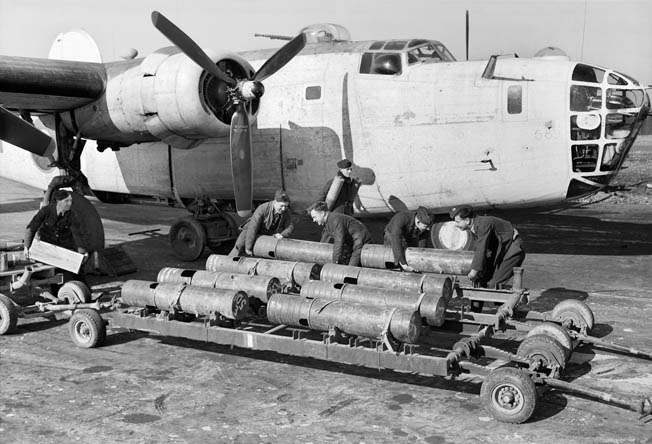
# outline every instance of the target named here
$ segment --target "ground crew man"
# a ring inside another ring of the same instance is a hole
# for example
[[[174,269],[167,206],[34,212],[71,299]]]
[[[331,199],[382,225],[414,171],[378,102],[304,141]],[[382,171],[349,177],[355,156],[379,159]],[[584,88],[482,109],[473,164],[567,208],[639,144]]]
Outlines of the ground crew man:
[[[234,247],[228,256],[238,256],[244,253],[249,256],[253,255],[253,248],[256,238],[261,235],[272,235],[277,238],[282,238],[287,237],[293,232],[294,228],[291,214],[288,210],[290,203],[289,195],[283,190],[279,190],[275,192],[274,200],[264,203],[257,207],[253,214],[243,227]]]
[[[352,163],[349,159],[343,159],[337,162],[338,171],[335,177],[327,182],[319,196],[318,201],[323,201],[327,203],[329,211],[336,213],[341,213],[352,216],[353,214],[353,204],[356,198],[360,182],[356,179],[351,179]]]
[[[468,275],[469,279],[483,287],[496,288],[507,282],[513,275],[513,268],[518,267],[524,262],[525,254],[518,231],[514,227],[510,222],[493,216],[476,216],[471,206],[461,206],[451,209],[450,215],[458,229],[470,231],[475,240],[475,252],[470,271]]]
[[[391,218],[384,231],[384,245],[392,247],[395,266],[399,266],[402,270],[410,272],[416,270],[407,264],[405,253],[406,247],[417,247],[426,248],[428,231],[433,222],[433,218],[426,208],[422,207],[418,207],[417,211],[402,211],[396,214]]]
[[[320,242],[333,242],[333,255],[332,262],[336,264],[341,264],[345,263],[346,253],[350,252],[350,257],[348,261],[348,265],[355,266],[359,266],[361,253],[363,245],[371,242],[371,236],[364,224],[352,217],[341,213],[336,213],[329,211],[326,202],[320,201],[314,204],[309,208],[309,212],[314,222],[324,227]]]
[[[73,199],[69,191],[63,190],[53,191],[53,202],[39,210],[27,226],[24,236],[25,255],[29,255],[29,250],[37,232],[39,240],[88,256],[80,223],[75,213],[71,211]],[[82,276],[71,273],[63,270],[64,281],[74,279],[83,280]]]

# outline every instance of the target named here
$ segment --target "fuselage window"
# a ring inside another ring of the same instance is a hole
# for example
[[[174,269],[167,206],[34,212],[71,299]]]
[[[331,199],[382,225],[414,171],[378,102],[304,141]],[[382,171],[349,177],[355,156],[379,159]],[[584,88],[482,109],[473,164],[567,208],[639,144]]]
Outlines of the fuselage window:
[[[605,121],[606,128],[605,129],[605,137],[608,139],[620,139],[628,137],[631,133],[633,126],[637,120],[637,114],[631,115],[614,113],[612,114],[607,114]]]
[[[622,109],[639,107],[643,104],[644,98],[643,90],[608,89],[607,90],[607,98],[606,103],[607,109]]]
[[[570,92],[570,111],[583,111],[598,110],[601,108],[602,96],[601,88],[582,85],[572,85]]]
[[[603,80],[605,74],[604,70],[590,66],[578,63],[575,68],[572,75],[572,80],[575,81],[595,83],[601,83]]]
[[[616,170],[623,156],[623,144],[609,143],[604,145],[602,159],[600,169],[602,171],[611,171]]]
[[[599,115],[595,114],[581,114],[577,116],[571,116],[570,122],[571,130],[571,140],[597,140],[600,138],[601,130],[601,119]]]
[[[367,74],[395,75],[400,74],[402,70],[401,57],[401,53],[366,53],[362,56],[360,68],[360,73]]]
[[[572,145],[572,166],[574,172],[591,172],[595,171],[597,165],[599,146],[591,144],[592,145]]]
[[[508,88],[507,108],[509,114],[520,114],[522,111],[522,87],[519,85],[513,85]]]
[[[306,88],[306,100],[317,100],[321,98],[321,86],[311,86]]]

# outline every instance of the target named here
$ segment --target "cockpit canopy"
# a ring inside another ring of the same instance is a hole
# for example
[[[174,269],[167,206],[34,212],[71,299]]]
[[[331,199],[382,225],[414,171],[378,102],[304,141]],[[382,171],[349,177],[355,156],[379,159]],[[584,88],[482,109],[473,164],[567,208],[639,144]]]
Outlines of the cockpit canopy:
[[[400,74],[404,63],[411,65],[418,63],[428,63],[451,62],[456,60],[444,45],[437,41],[421,39],[414,39],[410,40],[401,40],[375,41],[370,44],[368,49],[363,53],[360,68],[360,73],[367,74],[394,75]]]
[[[338,24],[326,23],[307,25],[298,32],[306,34],[307,43],[323,43],[337,41],[350,41],[351,37],[350,32],[344,27]]]

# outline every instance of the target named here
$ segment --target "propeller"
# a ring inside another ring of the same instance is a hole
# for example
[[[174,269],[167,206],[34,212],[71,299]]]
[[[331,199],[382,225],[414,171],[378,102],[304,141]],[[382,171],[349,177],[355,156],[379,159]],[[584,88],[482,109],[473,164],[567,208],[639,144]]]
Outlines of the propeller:
[[[51,137],[37,129],[31,124],[24,121],[1,106],[0,107],[0,140],[3,140],[39,156],[47,157],[51,158],[56,148],[56,143]]]
[[[301,33],[288,42],[272,55],[250,79],[238,80],[232,78],[222,71],[193,40],[158,11],[153,11],[151,17],[154,26],[186,55],[203,69],[224,82],[228,85],[229,101],[235,105],[235,111],[231,117],[230,140],[231,164],[235,198],[238,213],[242,218],[251,215],[253,190],[251,132],[246,103],[252,100],[260,98],[264,93],[264,86],[262,82],[282,68],[303,49],[306,43],[306,36]]]

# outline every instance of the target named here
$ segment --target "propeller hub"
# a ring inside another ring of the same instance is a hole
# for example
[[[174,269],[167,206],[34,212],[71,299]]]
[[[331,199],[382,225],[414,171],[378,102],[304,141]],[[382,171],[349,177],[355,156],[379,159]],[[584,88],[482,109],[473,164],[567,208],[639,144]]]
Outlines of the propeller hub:
[[[242,83],[241,92],[243,99],[247,100],[247,101],[251,100],[258,99],[264,94],[265,89],[263,85],[260,81],[246,81]]]

